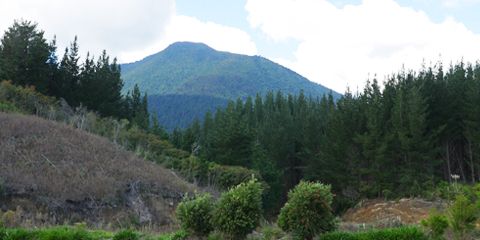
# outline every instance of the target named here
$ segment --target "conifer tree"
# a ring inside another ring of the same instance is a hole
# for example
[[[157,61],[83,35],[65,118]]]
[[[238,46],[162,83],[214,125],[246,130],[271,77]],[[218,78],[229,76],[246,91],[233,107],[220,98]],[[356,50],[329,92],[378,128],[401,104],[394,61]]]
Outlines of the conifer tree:
[[[15,84],[25,86],[34,86],[39,91],[43,93],[47,93],[51,73],[52,69],[50,64],[53,64],[50,57],[55,55],[55,49],[54,44],[50,45],[44,37],[44,32],[37,29],[37,24],[29,21],[22,20],[20,21],[14,21],[14,23],[4,34],[1,40],[0,49],[0,79],[5,80],[10,80]]]

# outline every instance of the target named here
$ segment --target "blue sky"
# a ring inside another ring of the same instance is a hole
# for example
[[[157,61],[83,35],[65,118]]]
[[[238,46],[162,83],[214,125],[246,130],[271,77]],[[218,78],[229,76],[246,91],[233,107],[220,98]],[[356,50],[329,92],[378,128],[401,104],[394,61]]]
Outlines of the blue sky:
[[[362,88],[366,80],[375,76],[380,80],[404,67],[408,69],[418,69],[423,63],[430,65],[440,61],[447,64],[461,60],[474,62],[480,59],[480,4],[480,0],[227,0],[69,0],[0,0],[0,35],[12,24],[14,19],[25,19],[37,22],[48,39],[56,35],[59,49],[63,49],[78,35],[82,56],[88,51],[97,56],[103,49],[123,63],[136,61],[162,50],[175,41],[202,42],[218,50],[250,55],[261,55],[292,69],[311,80],[340,92],[350,89]]]

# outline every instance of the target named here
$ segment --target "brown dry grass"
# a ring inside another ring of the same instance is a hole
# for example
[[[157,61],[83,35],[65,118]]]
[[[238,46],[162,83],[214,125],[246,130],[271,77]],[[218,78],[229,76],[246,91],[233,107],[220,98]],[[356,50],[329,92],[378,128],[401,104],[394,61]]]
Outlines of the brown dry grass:
[[[361,225],[365,224],[377,227],[391,227],[394,225],[403,225],[418,224],[422,219],[426,218],[431,210],[435,208],[441,210],[445,208],[445,204],[440,202],[432,202],[416,198],[405,198],[395,201],[387,201],[380,199],[375,199],[362,201],[355,207],[348,210],[342,217],[342,221],[346,224]]]
[[[42,198],[54,204],[62,205],[66,202],[79,202],[87,200],[94,202],[116,202],[127,193],[129,185],[139,182],[152,198],[162,197],[174,199],[186,192],[192,192],[194,188],[168,170],[158,165],[139,158],[106,139],[71,127],[61,123],[57,123],[32,116],[28,116],[17,114],[9,114],[0,112],[0,182],[5,190],[6,194],[15,197]],[[162,216],[168,216],[171,214],[165,211]],[[169,199],[167,205],[173,205]]]
[[[13,114],[0,113],[0,175],[7,186],[18,191],[34,192],[38,194],[64,200],[82,200],[86,197],[97,199],[104,199],[113,197],[130,183],[140,181],[145,184],[182,192],[191,191],[190,186],[169,171],[153,163],[145,161],[124,150],[105,139],[62,124],[52,122],[35,117]]]

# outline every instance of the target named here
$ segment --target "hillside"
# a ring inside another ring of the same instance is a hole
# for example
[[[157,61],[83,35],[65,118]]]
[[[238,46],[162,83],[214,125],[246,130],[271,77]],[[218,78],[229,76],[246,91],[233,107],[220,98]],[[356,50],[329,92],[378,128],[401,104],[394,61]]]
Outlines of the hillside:
[[[135,83],[150,96],[150,111],[158,113],[161,123],[172,129],[178,122],[182,128],[195,117],[202,118],[206,111],[224,105],[227,100],[254,96],[258,93],[264,94],[270,91],[281,91],[285,93],[297,94],[302,91],[309,96],[317,97],[328,94],[331,90],[321,85],[312,82],[291,70],[262,57],[258,56],[249,56],[217,51],[202,43],[177,42],[160,52],[137,62],[121,65],[122,71],[122,77],[125,83],[123,91],[126,92],[133,89]],[[192,105],[184,103],[195,102],[200,98],[204,100]],[[164,96],[175,96],[174,101],[169,97]],[[333,92],[336,97],[340,95]]]
[[[73,223],[81,221],[97,227],[123,227],[143,225],[158,227],[168,226],[174,223],[171,214],[175,206],[181,199],[184,193],[193,191],[193,187],[177,177],[171,172],[155,164],[136,157],[133,153],[128,152],[104,138],[58,123],[31,116],[4,113],[0,112],[0,172],[1,196],[0,207],[2,211],[11,214],[13,221],[19,221],[37,226],[42,225]]]

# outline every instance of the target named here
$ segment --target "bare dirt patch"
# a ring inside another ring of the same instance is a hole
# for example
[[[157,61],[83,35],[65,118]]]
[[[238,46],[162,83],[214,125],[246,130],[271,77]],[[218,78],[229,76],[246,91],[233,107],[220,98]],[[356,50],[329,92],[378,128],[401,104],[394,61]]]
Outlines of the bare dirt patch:
[[[397,200],[387,201],[382,199],[364,200],[359,203],[355,207],[348,210],[342,217],[342,226],[347,229],[351,228],[366,227],[388,227],[405,225],[418,224],[422,219],[426,218],[432,209],[436,209],[441,211],[445,209],[446,205],[444,202],[436,201],[429,201],[418,198],[405,198]]]

